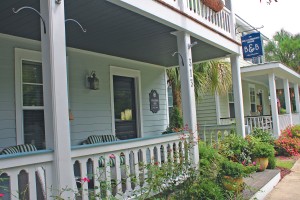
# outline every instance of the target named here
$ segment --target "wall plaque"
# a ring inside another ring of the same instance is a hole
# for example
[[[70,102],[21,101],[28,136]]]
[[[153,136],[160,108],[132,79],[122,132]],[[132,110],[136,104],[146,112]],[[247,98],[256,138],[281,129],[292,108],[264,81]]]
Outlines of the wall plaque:
[[[156,90],[151,90],[151,92],[149,94],[150,110],[151,111],[154,113],[156,113],[160,110],[159,103],[159,95]]]

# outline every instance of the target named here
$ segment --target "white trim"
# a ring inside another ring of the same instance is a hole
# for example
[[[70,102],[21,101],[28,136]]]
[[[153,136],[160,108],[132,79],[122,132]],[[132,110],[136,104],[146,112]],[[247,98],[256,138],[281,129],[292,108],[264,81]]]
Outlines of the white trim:
[[[114,95],[113,80],[113,76],[116,75],[121,76],[130,77],[135,79],[135,83],[136,101],[136,116],[137,120],[136,121],[137,129],[137,133],[138,137],[143,137],[143,123],[142,110],[141,81],[141,72],[138,70],[128,69],[114,66],[110,66],[110,84],[111,102],[112,122],[112,132],[115,136],[115,124],[114,105]]]
[[[257,101],[256,96],[256,91],[255,84],[248,83],[249,98],[250,109],[250,113],[253,112],[253,110],[252,112],[251,106],[253,103],[251,100],[251,88],[255,89],[254,90],[254,92],[255,102],[254,100],[255,106],[255,111],[254,112],[256,112],[257,111],[256,106],[256,99]]]
[[[24,143],[23,124],[23,119],[22,110],[28,108],[22,106],[22,77],[22,62],[23,60],[35,62],[42,63],[41,54],[40,52],[36,51],[15,48],[15,96],[16,108],[15,112],[16,114],[16,132],[17,144],[22,144]],[[39,109],[43,109],[42,107]],[[37,109],[39,108],[38,106]]]
[[[165,91],[166,99],[166,109],[167,123],[167,127],[166,125],[165,130],[169,125],[170,121],[169,123],[169,114],[170,116],[169,109],[169,96],[168,89],[168,85],[167,81],[168,83],[167,69],[164,70],[165,75],[164,73],[165,84],[166,88],[165,86],[166,93]]]
[[[220,100],[219,95],[217,91],[215,91],[215,95],[216,109],[217,121],[217,125],[220,125],[221,123],[220,119],[221,115],[220,112],[221,114],[220,109]]]
[[[263,82],[255,80],[253,80],[249,78],[242,77],[242,81],[245,81],[250,82],[254,84],[262,85],[268,88],[269,88],[269,85]]]

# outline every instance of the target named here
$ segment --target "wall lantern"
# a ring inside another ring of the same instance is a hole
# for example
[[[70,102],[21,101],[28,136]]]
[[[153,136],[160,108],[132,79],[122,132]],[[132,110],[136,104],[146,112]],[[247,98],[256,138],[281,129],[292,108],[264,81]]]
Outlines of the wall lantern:
[[[99,80],[96,76],[95,71],[92,71],[90,75],[89,75],[87,79],[88,83],[88,85],[89,89],[94,90],[98,90],[99,88]]]

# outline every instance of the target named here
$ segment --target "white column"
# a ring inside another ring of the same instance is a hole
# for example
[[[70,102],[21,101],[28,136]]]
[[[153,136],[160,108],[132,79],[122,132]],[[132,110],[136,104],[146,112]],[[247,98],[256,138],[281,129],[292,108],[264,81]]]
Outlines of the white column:
[[[272,115],[273,129],[273,133],[275,137],[279,137],[280,133],[279,120],[278,114],[277,99],[276,90],[275,77],[274,73],[268,75],[269,83],[270,92],[270,96]]]
[[[232,82],[233,86],[235,113],[236,124],[236,128],[237,134],[239,134],[244,137],[246,136],[245,129],[244,109],[243,102],[242,85],[240,68],[239,63],[239,59],[238,61],[239,56],[237,55],[232,55],[231,57],[230,55],[231,64]]]
[[[230,0],[231,7],[230,12],[230,25],[229,23],[232,38],[235,39],[236,39],[236,25],[235,27],[236,21],[236,17],[234,8],[234,4],[233,0]]]
[[[187,124],[189,128],[189,132],[192,133],[193,138],[194,142],[194,146],[190,150],[191,154],[190,159],[191,157],[193,162],[197,168],[199,160],[198,143],[197,121],[196,114],[196,107],[194,87],[193,70],[192,56],[191,52],[191,48],[188,47],[191,42],[190,35],[181,31],[176,32],[178,49],[179,55],[180,77],[181,81],[181,93],[183,113],[183,118],[184,124]],[[183,59],[184,66],[181,64]]]
[[[285,102],[286,108],[286,113],[289,114],[290,124],[292,124],[292,114],[290,98],[289,83],[288,79],[284,79],[283,81],[284,89]]]
[[[54,0],[40,0],[40,7],[41,13],[46,23],[46,35],[44,32],[42,22],[41,25],[42,63],[43,65],[44,91],[45,119],[47,148],[52,148],[54,151],[53,174],[52,175],[54,192],[62,189],[63,188],[72,188],[74,180],[73,166],[71,162],[70,139],[70,135],[68,111],[67,79],[66,60],[65,24],[64,7],[64,1],[62,0],[61,4],[56,4]],[[62,198],[66,199],[75,195],[71,192],[64,192]]]
[[[296,112],[299,113],[300,113],[300,107],[299,92],[299,86],[296,82],[294,85],[294,92],[295,98]]]

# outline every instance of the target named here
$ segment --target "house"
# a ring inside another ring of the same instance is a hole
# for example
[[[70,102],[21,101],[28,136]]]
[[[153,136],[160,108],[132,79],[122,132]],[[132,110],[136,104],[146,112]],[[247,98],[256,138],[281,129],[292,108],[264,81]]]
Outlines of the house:
[[[283,64],[276,62],[264,63],[263,58],[255,64],[255,60],[245,60],[241,58],[240,63],[242,90],[245,132],[247,134],[251,132],[256,128],[271,132],[275,137],[279,136],[281,131],[291,125],[300,124],[299,117],[299,91],[300,75]],[[198,122],[201,126],[201,134],[203,138],[205,133],[214,138],[217,131],[229,131],[235,128],[236,117],[235,112],[234,92],[230,90],[224,95],[215,93],[204,96],[202,100],[197,103],[197,118]],[[247,30],[256,31],[252,26],[237,16],[238,31],[242,32]],[[263,39],[267,39],[264,35]]]
[[[168,110],[166,76],[166,68],[180,65],[184,121],[194,135],[193,140],[197,141],[196,111],[193,87],[192,63],[227,56],[231,57],[237,118],[242,119],[243,111],[238,103],[241,93],[239,58],[240,52],[240,42],[236,40],[234,12],[230,0],[226,1],[226,8],[217,13],[197,0],[184,0],[180,1],[168,0],[103,0],[99,1],[87,0],[29,0],[23,1],[11,0],[0,2],[0,151],[6,155],[0,155],[0,178],[6,180],[0,183],[5,189],[0,190],[4,195],[4,199],[44,199],[53,195],[61,195],[62,199],[74,195],[69,189],[76,189],[75,180],[85,180],[89,173],[99,176],[101,180],[112,182],[112,179],[119,182],[125,177],[125,185],[118,185],[115,192],[110,189],[103,191],[98,180],[93,178],[94,190],[87,192],[91,188],[89,184],[79,184],[82,189],[82,199],[88,199],[92,193],[104,192],[106,196],[115,195],[119,198],[130,196],[132,192],[143,186],[143,180],[147,175],[147,170],[140,171],[137,163],[158,162],[167,162],[167,156],[174,158],[172,153],[183,151],[184,147],[177,134],[161,135],[168,125]],[[198,160],[198,148],[196,144],[190,151],[189,159],[197,166]],[[83,144],[90,137],[103,143]],[[130,175],[134,175],[141,184],[131,184]],[[243,131],[243,121],[237,121],[237,129]],[[130,170],[123,172],[121,164],[128,166]],[[104,142],[108,138],[113,142]],[[170,159],[170,163],[177,160]]]

